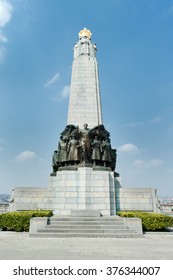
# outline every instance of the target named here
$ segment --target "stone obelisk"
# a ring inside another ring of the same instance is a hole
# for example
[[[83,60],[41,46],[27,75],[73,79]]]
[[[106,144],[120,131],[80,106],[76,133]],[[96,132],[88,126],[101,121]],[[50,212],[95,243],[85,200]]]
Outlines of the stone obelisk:
[[[66,127],[60,135],[58,149],[54,151],[53,162],[53,172],[50,177],[49,186],[55,193],[55,208],[58,214],[63,215],[70,215],[71,211],[86,211],[92,212],[96,210],[99,214],[108,216],[115,215],[116,211],[115,198],[115,174],[116,150],[111,147],[110,133],[104,127],[102,120],[102,116],[100,92],[98,69],[96,57],[96,46],[91,40],[91,32],[85,28],[79,32],[79,41],[74,46],[74,57],[72,69],[71,86],[70,90],[69,107]]]
[[[87,122],[89,127],[93,127],[102,124],[102,112],[101,107],[100,88],[99,83],[98,68],[96,56],[96,44],[92,43],[91,39],[92,33],[85,28],[79,32],[79,40],[74,46],[74,58],[72,68],[71,84],[70,91],[69,108],[68,113],[67,124],[73,124],[77,125],[81,128],[83,124]]]

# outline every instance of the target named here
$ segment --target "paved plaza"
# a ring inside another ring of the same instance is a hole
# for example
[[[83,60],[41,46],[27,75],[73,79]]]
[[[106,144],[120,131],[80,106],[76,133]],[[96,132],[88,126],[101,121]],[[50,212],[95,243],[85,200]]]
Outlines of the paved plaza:
[[[30,238],[28,233],[5,232],[0,231],[0,260],[66,260],[118,260],[173,260],[173,232],[161,233],[146,233],[143,238],[72,238]]]

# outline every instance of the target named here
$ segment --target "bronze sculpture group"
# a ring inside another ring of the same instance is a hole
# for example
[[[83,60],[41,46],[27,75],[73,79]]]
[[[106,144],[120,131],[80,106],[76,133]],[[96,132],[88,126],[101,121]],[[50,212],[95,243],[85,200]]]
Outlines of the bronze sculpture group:
[[[83,125],[83,129],[79,129],[79,127],[74,125],[67,125],[64,131],[60,135],[60,139],[58,145],[58,149],[54,151],[53,155],[52,160],[53,173],[50,175],[56,175],[56,173],[60,167],[73,166],[84,165],[89,164],[93,166],[103,166],[110,169],[114,172],[116,165],[116,149],[112,149],[110,141],[110,136],[109,132],[105,129],[103,125],[99,125],[90,129],[86,123]]]

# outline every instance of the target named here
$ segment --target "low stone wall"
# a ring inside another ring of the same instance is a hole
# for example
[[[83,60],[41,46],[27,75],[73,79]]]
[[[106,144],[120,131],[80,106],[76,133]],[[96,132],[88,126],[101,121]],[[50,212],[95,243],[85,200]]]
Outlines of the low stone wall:
[[[115,188],[116,202],[116,207],[117,211],[129,211],[133,210],[149,212],[153,212],[160,213],[160,207],[157,196],[156,191],[156,189],[152,188]]]
[[[30,210],[34,210],[45,209],[54,210],[53,206],[54,196],[53,191],[47,188],[25,187],[16,187],[14,193],[14,201],[15,202],[11,203],[10,212],[15,211]]]
[[[0,203],[0,213],[10,212],[9,211],[9,204],[7,203]]]

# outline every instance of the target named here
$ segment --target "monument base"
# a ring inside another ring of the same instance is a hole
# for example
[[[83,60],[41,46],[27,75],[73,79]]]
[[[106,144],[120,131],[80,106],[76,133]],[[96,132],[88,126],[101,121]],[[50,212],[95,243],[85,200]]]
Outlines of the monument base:
[[[34,209],[48,209],[53,210],[55,214],[62,215],[71,215],[71,210],[100,210],[101,215],[105,216],[116,215],[115,190],[115,179],[113,171],[103,170],[94,170],[90,167],[79,167],[78,170],[63,170],[57,172],[56,176],[50,176],[49,181],[49,186],[47,189],[39,188],[15,188],[14,201],[11,208],[11,211],[16,211]]]
[[[49,188],[54,192],[55,198],[53,203],[56,214],[61,215],[70,215],[72,210],[99,210],[102,215],[106,216],[115,215],[116,211],[115,204],[115,199],[114,176],[114,172],[108,171],[93,170],[93,168],[87,167],[79,167],[78,170],[64,170],[57,172],[57,176],[51,176],[49,180]]]
[[[146,188],[122,188],[115,173],[113,171],[103,170],[96,170],[90,167],[80,167],[76,170],[66,170],[58,171],[55,176],[49,176],[49,184],[48,188],[42,188],[16,187],[14,193],[14,202],[10,204],[10,212],[15,211],[29,210],[46,209],[54,211],[54,214],[61,215],[71,215],[71,210],[97,210],[103,216],[110,216],[115,215],[119,211],[129,211],[134,210],[150,212],[159,212],[159,205],[156,193],[156,189]]]

